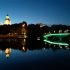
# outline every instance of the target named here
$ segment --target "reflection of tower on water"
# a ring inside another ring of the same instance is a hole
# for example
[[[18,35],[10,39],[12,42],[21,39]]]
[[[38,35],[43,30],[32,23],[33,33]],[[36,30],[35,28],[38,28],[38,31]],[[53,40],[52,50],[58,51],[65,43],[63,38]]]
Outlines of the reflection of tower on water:
[[[11,49],[12,48],[6,48],[5,50],[5,54],[8,59],[10,57]]]
[[[26,44],[26,39],[22,39],[22,45],[25,46]]]
[[[22,39],[22,50],[25,51],[27,50],[26,45],[26,39]]]

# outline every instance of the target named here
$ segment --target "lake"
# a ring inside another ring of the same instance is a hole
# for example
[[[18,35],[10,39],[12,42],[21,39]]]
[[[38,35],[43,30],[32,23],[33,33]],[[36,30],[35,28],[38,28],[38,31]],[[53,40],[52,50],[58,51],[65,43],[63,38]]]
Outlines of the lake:
[[[0,39],[0,70],[7,70],[5,69],[10,70],[17,70],[15,69],[20,70],[50,70],[55,69],[55,70],[63,68],[67,68],[65,69],[68,70],[70,63],[70,46],[60,45],[51,44],[43,41],[43,40],[27,39]]]

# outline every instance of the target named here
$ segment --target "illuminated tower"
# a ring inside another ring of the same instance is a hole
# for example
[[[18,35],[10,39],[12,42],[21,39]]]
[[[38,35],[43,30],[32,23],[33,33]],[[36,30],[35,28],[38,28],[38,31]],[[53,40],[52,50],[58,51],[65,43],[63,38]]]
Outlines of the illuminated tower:
[[[11,21],[8,15],[7,15],[4,21],[4,25],[11,25]]]

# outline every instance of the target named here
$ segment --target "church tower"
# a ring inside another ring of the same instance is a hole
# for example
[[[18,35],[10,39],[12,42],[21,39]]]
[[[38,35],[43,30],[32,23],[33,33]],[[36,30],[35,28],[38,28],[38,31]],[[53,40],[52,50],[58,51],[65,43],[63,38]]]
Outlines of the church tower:
[[[8,15],[7,15],[4,21],[4,25],[11,25],[11,21]]]

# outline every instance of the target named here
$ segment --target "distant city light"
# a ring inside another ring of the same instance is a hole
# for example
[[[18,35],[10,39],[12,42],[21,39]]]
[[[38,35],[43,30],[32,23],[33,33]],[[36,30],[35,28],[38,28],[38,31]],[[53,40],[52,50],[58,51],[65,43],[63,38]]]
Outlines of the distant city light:
[[[63,30],[59,30],[59,33],[63,32],[61,31]]]
[[[55,29],[54,32],[55,34]]]
[[[24,27],[25,27],[25,24],[21,25]]]

